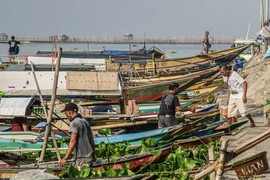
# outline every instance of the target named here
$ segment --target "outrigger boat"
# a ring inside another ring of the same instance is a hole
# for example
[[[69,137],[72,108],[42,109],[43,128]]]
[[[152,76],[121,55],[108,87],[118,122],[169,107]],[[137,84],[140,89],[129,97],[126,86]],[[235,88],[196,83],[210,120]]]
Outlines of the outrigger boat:
[[[250,46],[251,45],[246,45],[248,46],[244,46],[221,51],[206,55],[200,55],[192,57],[187,58],[175,59],[160,60],[149,62],[145,64],[135,64],[132,66],[133,70],[139,73],[146,74],[153,73],[154,75],[157,74],[185,74],[212,67],[213,66],[217,66],[228,63],[237,56]],[[119,68],[123,71],[127,71],[131,69],[131,68],[130,64],[126,64],[120,63],[122,64],[114,63],[109,63],[105,65],[108,70],[118,70]]]

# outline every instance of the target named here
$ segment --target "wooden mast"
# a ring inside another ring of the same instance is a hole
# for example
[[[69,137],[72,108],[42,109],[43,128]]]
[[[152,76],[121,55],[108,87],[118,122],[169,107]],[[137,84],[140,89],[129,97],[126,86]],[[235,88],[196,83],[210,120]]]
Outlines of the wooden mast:
[[[46,127],[45,134],[44,138],[43,145],[40,157],[39,162],[42,162],[44,160],[44,156],[45,154],[48,142],[48,138],[50,133],[51,124],[53,112],[56,96],[57,87],[59,74],[60,64],[62,52],[62,48],[60,47],[58,51],[58,54],[57,61],[55,70],[54,79],[53,87],[52,91],[51,102],[49,110],[49,114],[48,115]]]

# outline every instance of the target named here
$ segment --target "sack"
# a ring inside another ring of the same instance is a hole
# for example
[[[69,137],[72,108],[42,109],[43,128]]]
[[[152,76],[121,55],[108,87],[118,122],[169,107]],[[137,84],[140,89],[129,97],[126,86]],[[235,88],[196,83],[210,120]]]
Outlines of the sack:
[[[15,55],[19,54],[19,46],[17,44],[14,49],[14,53]]]

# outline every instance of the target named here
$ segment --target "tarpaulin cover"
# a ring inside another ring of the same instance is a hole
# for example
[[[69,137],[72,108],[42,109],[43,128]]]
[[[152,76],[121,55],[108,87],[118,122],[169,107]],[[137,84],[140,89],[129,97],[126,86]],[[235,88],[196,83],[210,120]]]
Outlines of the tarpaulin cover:
[[[1,98],[0,105],[0,115],[5,116],[25,116],[26,114],[26,110],[32,99],[33,98]]]

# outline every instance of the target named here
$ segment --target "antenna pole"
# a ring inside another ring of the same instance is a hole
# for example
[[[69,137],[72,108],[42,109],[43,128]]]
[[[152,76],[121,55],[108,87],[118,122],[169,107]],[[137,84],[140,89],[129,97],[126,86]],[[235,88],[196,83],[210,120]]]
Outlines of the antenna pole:
[[[260,29],[262,29],[264,21],[264,17],[263,4],[263,0],[260,0]]]
[[[248,30],[246,35],[246,39],[248,39],[248,37],[250,29],[251,22],[249,22]]]
[[[266,0],[265,11],[265,21],[267,21],[269,26],[269,1],[270,0]]]

